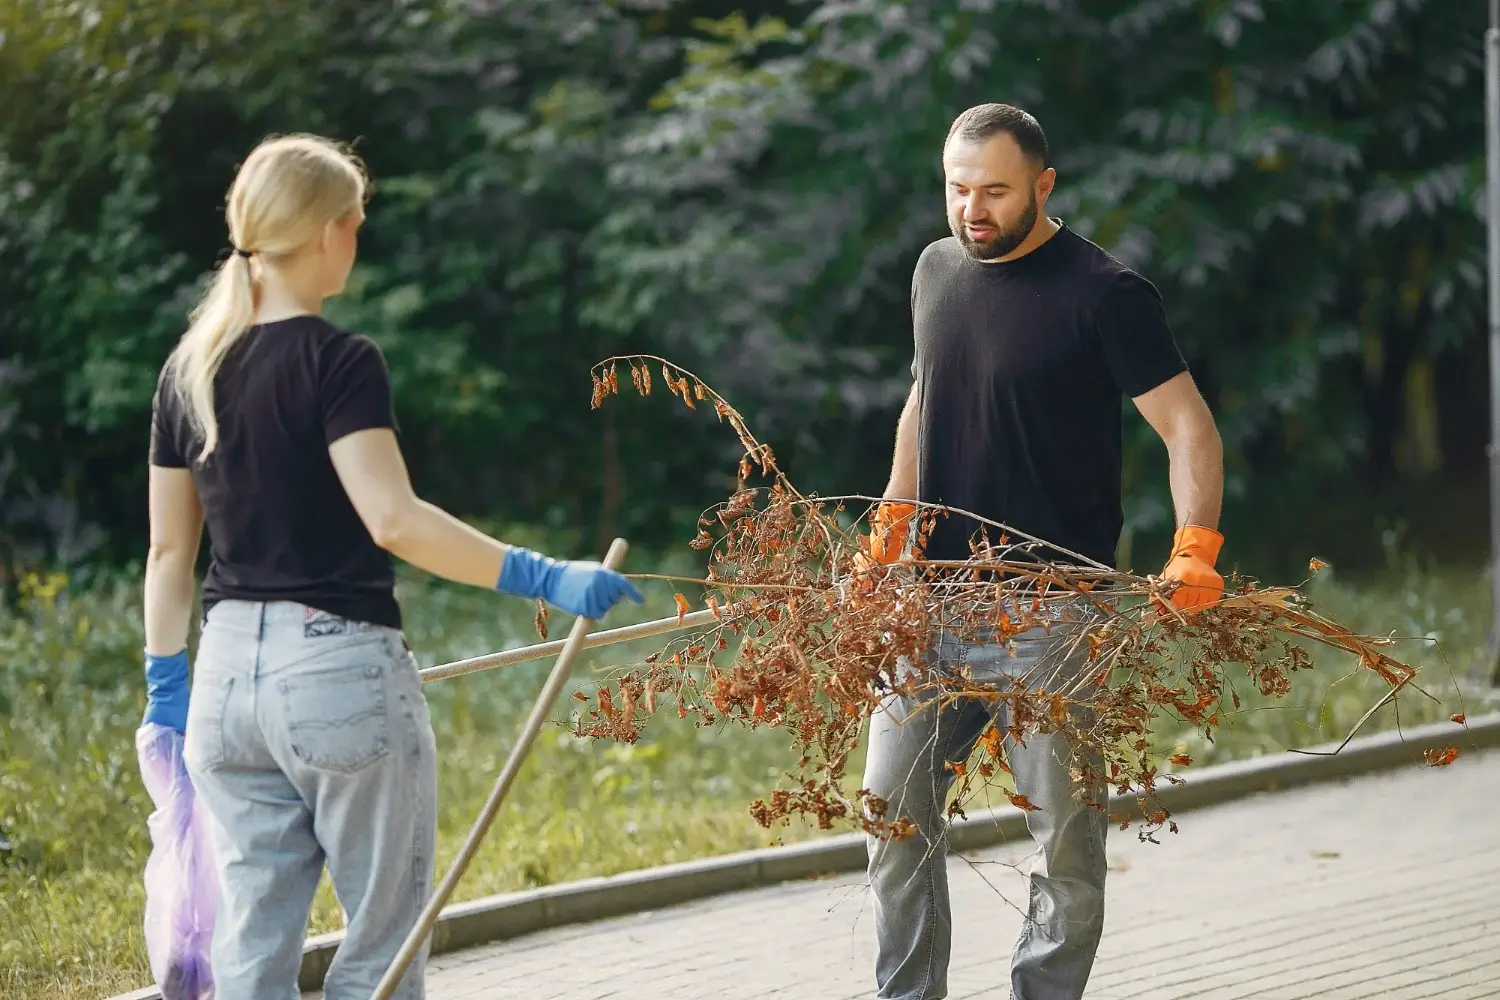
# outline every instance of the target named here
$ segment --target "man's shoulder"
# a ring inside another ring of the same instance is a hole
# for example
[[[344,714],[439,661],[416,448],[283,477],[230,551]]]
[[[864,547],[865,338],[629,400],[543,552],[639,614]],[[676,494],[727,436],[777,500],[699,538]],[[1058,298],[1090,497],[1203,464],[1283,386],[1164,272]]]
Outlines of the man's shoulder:
[[[963,253],[956,237],[949,235],[929,242],[924,248],[918,258],[917,265],[919,269],[925,266],[930,266],[955,259]]]
[[[1071,265],[1088,291],[1095,306],[1112,294],[1144,294],[1159,298],[1159,293],[1154,284],[1140,272],[1100,245],[1065,225],[1054,238],[1065,240]]]
[[[919,262],[956,254],[960,249],[957,238],[951,234],[933,240],[927,244],[919,257]]]
[[[923,250],[917,260],[913,273],[913,280],[918,283],[935,279],[950,274],[966,262],[965,253],[955,237],[950,235],[932,241]]]

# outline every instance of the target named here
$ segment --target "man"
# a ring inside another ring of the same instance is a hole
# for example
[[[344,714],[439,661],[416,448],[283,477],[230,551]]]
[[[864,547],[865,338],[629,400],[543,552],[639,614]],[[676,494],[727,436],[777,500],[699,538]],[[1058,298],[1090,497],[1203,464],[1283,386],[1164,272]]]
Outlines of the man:
[[[899,420],[891,478],[872,524],[872,555],[885,563],[900,557],[915,498],[1002,522],[1058,547],[1047,558],[1068,558],[1061,549],[1113,566],[1121,526],[1122,394],[1128,397],[1169,449],[1171,489],[1179,527],[1164,575],[1182,582],[1169,598],[1181,610],[1219,600],[1224,586],[1214,566],[1222,539],[1216,530],[1222,497],[1222,446],[1212,417],[1186,368],[1153,285],[1043,211],[1056,182],[1042,128],[1030,114],[1005,104],[972,107],[953,122],[942,156],[951,236],[928,245],[915,268],[912,289],[916,380]],[[893,694],[872,719],[865,787],[888,802],[887,818],[910,817],[922,832],[906,840],[870,838],[870,871],[878,943],[876,978],[881,1000],[937,1000],[946,996],[951,927],[941,827],[954,772],[945,763],[965,761],[992,718],[984,702],[924,708]],[[1005,747],[1018,792],[1041,808],[1026,815],[1037,848],[1026,923],[1012,955],[1011,988],[1013,1000],[1076,1000],[1083,995],[1102,931],[1107,817],[1084,801],[1102,802],[1104,788],[1076,788],[1070,775],[1071,747],[1056,733]],[[1037,630],[1019,637],[1016,655],[996,645],[961,644],[945,632],[934,636],[925,667],[938,670],[959,661],[978,679],[1003,680],[1033,666],[1057,644]],[[980,522],[951,515],[937,521],[922,554],[932,560],[966,559]]]

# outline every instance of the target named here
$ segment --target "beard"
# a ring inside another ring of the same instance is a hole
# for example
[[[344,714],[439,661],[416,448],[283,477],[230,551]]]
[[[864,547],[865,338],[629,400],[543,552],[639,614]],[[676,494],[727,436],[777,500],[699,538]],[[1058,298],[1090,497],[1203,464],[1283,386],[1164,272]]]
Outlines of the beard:
[[[986,241],[975,240],[966,230],[962,219],[949,218],[950,230],[971,258],[981,261],[992,261],[1013,252],[1023,242],[1036,226],[1039,216],[1039,207],[1034,190],[1026,208],[1019,216],[1006,223],[994,222],[996,233]]]

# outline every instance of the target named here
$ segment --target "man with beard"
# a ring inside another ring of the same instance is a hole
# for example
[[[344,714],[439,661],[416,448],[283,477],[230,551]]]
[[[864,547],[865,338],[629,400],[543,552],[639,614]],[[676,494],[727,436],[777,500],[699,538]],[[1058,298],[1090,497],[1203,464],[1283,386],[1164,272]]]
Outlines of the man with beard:
[[[928,245],[916,266],[912,287],[915,385],[899,420],[891,479],[872,522],[871,556],[884,563],[916,550],[906,544],[914,499],[971,512],[1051,543],[1043,558],[1113,564],[1121,527],[1122,395],[1129,397],[1169,450],[1171,491],[1179,525],[1163,576],[1179,582],[1169,600],[1182,612],[1219,600],[1224,586],[1214,567],[1223,538],[1216,531],[1222,496],[1222,447],[1214,422],[1170,333],[1156,288],[1100,248],[1043,212],[1056,180],[1042,128],[1030,114],[1008,105],[986,104],[965,111],[953,124],[942,155],[951,236]],[[944,704],[892,694],[872,718],[864,787],[887,802],[886,819],[910,818],[920,833],[903,840],[870,837],[869,863],[878,945],[876,977],[881,1000],[937,1000],[946,996],[951,923],[943,838],[944,806],[956,772],[989,726],[1006,731],[1003,702],[972,701]],[[1010,980],[1012,1000],[1079,1000],[1089,977],[1103,926],[1107,788],[1080,782],[1075,750],[1060,732],[1004,743],[1016,790],[1038,808],[1025,814],[1035,846],[1026,923],[1013,951]],[[925,672],[965,670],[977,681],[1004,685],[1046,663],[1051,684],[1087,684],[1090,666],[1060,647],[1063,626],[1035,629],[996,643],[936,631],[923,662]],[[966,560],[981,523],[952,514],[938,520],[921,554],[928,560]]]

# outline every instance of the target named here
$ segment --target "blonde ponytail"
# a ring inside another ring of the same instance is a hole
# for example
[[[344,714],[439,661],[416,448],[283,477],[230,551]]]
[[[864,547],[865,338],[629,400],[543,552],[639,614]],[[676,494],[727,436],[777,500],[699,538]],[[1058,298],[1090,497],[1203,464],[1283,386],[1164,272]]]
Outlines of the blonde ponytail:
[[[218,431],[213,392],[213,383],[225,357],[253,324],[257,305],[254,282],[248,257],[236,252],[231,254],[220,268],[199,306],[193,312],[189,329],[184,335],[174,355],[176,385],[193,427],[203,442],[199,460],[205,460],[215,449],[218,442]]]
[[[226,218],[234,252],[222,264],[201,301],[190,316],[190,324],[169,360],[174,387],[195,433],[202,439],[200,462],[212,454],[220,440],[213,383],[225,359],[255,323],[259,297],[257,269],[289,259],[317,239],[326,225],[357,209],[367,194],[367,178],[358,159],[334,142],[312,134],[269,138],[254,149],[239,171],[227,197]]]

